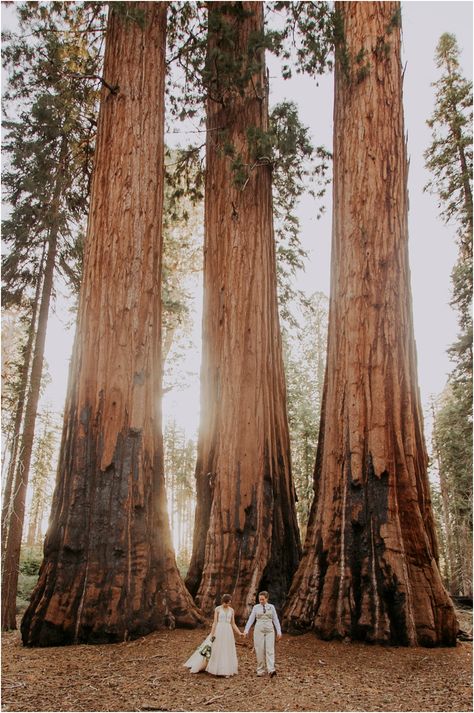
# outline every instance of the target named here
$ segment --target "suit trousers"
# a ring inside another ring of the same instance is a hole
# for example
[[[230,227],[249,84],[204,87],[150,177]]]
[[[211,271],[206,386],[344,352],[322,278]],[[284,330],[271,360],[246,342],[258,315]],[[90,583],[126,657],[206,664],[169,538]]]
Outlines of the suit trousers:
[[[275,631],[272,622],[265,622],[261,623],[257,622],[254,631],[254,644],[257,661],[257,674],[262,675],[267,671],[270,673],[275,670]]]

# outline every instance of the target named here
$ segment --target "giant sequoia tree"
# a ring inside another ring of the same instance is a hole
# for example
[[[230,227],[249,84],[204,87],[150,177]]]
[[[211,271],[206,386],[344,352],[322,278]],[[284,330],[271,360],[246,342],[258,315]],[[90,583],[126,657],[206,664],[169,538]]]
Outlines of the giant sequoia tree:
[[[394,2],[337,2],[337,39],[335,76],[333,237],[327,369],[314,482],[315,496],[310,516],[303,557],[291,589],[284,619],[288,629],[313,629],[324,638],[341,637],[411,645],[455,644],[457,624],[452,604],[441,582],[427,476],[427,462],[416,368],[407,241],[407,164],[403,122],[400,53],[399,4]]]
[[[203,355],[201,378],[201,422],[198,445],[197,480],[197,503],[192,561],[186,583],[205,612],[211,611],[219,594],[231,592],[237,617],[245,617],[260,587],[269,589],[275,603],[282,605],[299,557],[299,539],[295,509],[295,496],[291,477],[283,366],[277,304],[275,252],[272,216],[271,167],[263,149],[268,123],[268,95],[262,43],[263,3],[209,3],[209,35],[207,65],[207,127],[205,207]]]
[[[108,86],[103,86],[78,322],[67,401],[58,475],[44,557],[37,586],[21,625],[24,644],[43,645],[83,642],[117,641],[143,634],[163,625],[195,625],[200,618],[178,574],[171,545],[164,488],[160,401],[161,381],[160,327],[161,218],[163,199],[163,123],[164,59],[166,3],[127,3],[127,8],[112,6],[107,34],[104,76]]]

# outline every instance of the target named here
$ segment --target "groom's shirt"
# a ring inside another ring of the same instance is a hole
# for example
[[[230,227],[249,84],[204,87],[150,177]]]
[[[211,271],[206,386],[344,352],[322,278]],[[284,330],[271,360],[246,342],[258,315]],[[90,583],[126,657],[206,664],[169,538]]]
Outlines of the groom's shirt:
[[[272,621],[278,635],[281,635],[281,627],[275,607],[269,603],[263,605],[259,603],[254,606],[245,627],[244,631],[245,635],[249,632],[251,627],[255,621],[263,620]]]

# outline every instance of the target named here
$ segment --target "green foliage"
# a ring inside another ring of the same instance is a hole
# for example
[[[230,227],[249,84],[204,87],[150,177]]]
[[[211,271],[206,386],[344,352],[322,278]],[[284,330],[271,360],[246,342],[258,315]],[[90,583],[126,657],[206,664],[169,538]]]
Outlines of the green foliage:
[[[204,100],[209,99],[225,105],[251,85],[256,96],[264,98],[269,88],[253,85],[253,77],[261,68],[262,49],[266,49],[288,59],[294,58],[297,71],[319,74],[332,65],[329,59],[333,40],[333,15],[328,3],[273,3],[271,8],[275,26],[265,28],[265,32],[252,32],[245,47],[239,44],[240,23],[249,13],[238,3],[213,4],[208,26],[205,3],[170,3],[169,8],[167,99],[174,130],[176,118],[183,122],[191,120],[193,126],[204,127]],[[277,249],[280,305],[284,319],[292,319],[287,304],[299,296],[293,285],[294,275],[302,265],[306,255],[300,244],[296,205],[305,191],[321,201],[326,189],[330,155],[323,147],[313,147],[307,129],[301,125],[295,104],[284,102],[271,112],[269,130],[265,132],[257,127],[247,127],[247,150],[237,150],[227,136],[226,126],[219,127],[219,142],[223,154],[229,158],[235,188],[246,191],[250,174],[262,166],[270,166],[272,172]],[[175,152],[173,180],[176,188],[171,204],[176,206],[186,194],[195,205],[202,200],[204,177],[204,141],[195,146],[190,145]],[[212,49],[207,53],[207,30],[212,38]]]
[[[313,76],[321,75],[327,70],[332,68],[332,61],[331,57],[338,29],[338,18],[328,2],[276,2],[270,5],[280,16],[281,29],[267,30],[268,38],[268,48],[277,55],[282,57],[286,62],[283,67],[283,78],[290,78],[292,73],[291,65],[295,68],[297,73],[304,73]]]
[[[457,340],[448,351],[454,364],[447,387],[440,400],[436,416],[435,433],[440,463],[449,487],[449,512],[446,516],[450,518],[456,542],[456,562],[449,563],[456,574],[456,586],[463,588],[472,573],[469,563],[472,537],[465,538],[472,528],[472,400],[473,396],[472,373],[472,242],[473,226],[472,203],[472,83],[461,76],[459,62],[459,52],[455,36],[445,32],[440,38],[436,51],[436,65],[442,72],[440,77],[433,85],[436,91],[435,110],[427,123],[432,130],[432,142],[425,153],[426,165],[432,176],[425,189],[437,194],[441,216],[446,222],[455,226],[459,253],[458,260],[452,272],[452,306],[457,310],[460,330]]]
[[[351,61],[345,37],[344,19],[342,14],[339,9],[336,9],[334,13],[333,22],[333,38],[335,55],[339,63],[342,72],[348,81],[350,77]],[[357,64],[364,55],[364,48],[361,49],[356,56],[357,58]]]
[[[438,466],[444,476],[446,493],[447,507],[444,517],[448,519],[452,540],[451,544],[453,561],[448,562],[451,573],[451,593],[465,595],[472,594],[472,507],[473,503],[472,462],[472,417],[468,416],[472,400],[472,392],[456,380],[451,380],[438,400],[436,406],[433,436],[439,461]],[[446,541],[447,533],[442,531],[442,542]]]
[[[249,149],[250,163],[245,163],[241,154],[237,154],[231,145],[225,144],[224,152],[230,157],[233,174],[234,185],[241,190],[245,190],[252,171],[262,166],[270,166],[272,171],[273,202],[277,251],[277,266],[279,282],[279,295],[281,312],[284,319],[291,319],[291,314],[288,307],[291,300],[297,298],[299,294],[293,287],[293,279],[298,269],[303,267],[306,252],[301,247],[299,236],[300,226],[296,211],[299,200],[306,193],[321,201],[324,196],[329,180],[330,153],[322,146],[314,147],[310,138],[308,129],[300,122],[297,107],[293,102],[285,101],[275,106],[270,113],[268,132],[253,126],[247,127],[247,140]],[[322,213],[322,206],[317,217]]]
[[[233,178],[233,183],[238,189],[243,190],[248,182],[249,174],[249,170],[253,167],[250,167],[245,163],[241,154],[237,154],[232,158],[231,162],[231,166]]]
[[[206,94],[202,79],[205,69],[207,46],[207,22],[206,3],[202,2],[168,2],[166,95],[169,119],[171,124],[170,128],[175,129],[176,120],[183,122],[190,119],[202,126],[203,122],[203,111]]]
[[[275,106],[270,113],[268,132],[251,126],[246,129],[251,163],[245,162],[242,156],[226,138],[226,131],[222,131],[222,151],[229,159],[233,174],[234,185],[241,190],[245,190],[251,172],[262,166],[270,166],[272,171],[272,182],[280,308],[283,319],[291,321],[290,301],[303,298],[293,285],[296,272],[303,267],[306,254],[300,243],[300,224],[296,213],[299,200],[306,193],[315,198],[320,206],[317,218],[323,213],[322,203],[329,180],[331,154],[322,146],[314,147],[307,128],[300,121],[296,104],[286,101]],[[167,154],[167,189],[165,205],[165,215],[170,222],[182,222],[193,206],[198,206],[203,197],[204,171],[205,157],[202,146],[177,149]],[[182,206],[186,206],[185,214]]]
[[[426,165],[433,177],[425,188],[437,194],[443,220],[456,225],[459,250],[459,260],[452,273],[453,289],[452,305],[458,310],[460,327],[462,331],[458,341],[451,349],[460,377],[468,373],[468,364],[471,359],[470,346],[472,330],[471,308],[472,302],[472,159],[472,84],[462,77],[459,70],[459,52],[455,36],[446,33],[441,36],[436,53],[436,62],[442,73],[440,79],[432,85],[436,88],[436,101],[434,113],[428,123],[433,132],[433,142],[425,153]]]
[[[20,564],[20,572],[25,575],[31,577],[38,577],[39,572],[43,557],[41,549],[37,547],[33,547],[29,548],[23,548],[21,553]]]
[[[334,41],[334,14],[328,2],[283,2],[269,3],[265,31],[250,33],[246,47],[236,47],[239,33],[239,24],[252,10],[245,10],[241,3],[211,3],[211,13],[206,12],[207,6],[206,2],[170,2],[168,6],[168,78],[167,93],[171,117],[183,121],[190,118],[203,121],[202,101],[208,97],[224,104],[231,99],[233,94],[241,94],[260,68],[262,50],[267,50],[288,61],[283,66],[283,76],[291,77],[290,60],[297,72],[315,75],[321,74],[332,67],[330,56]],[[208,32],[219,40],[208,53],[207,36]],[[255,87],[256,94],[262,96],[267,89],[263,87]],[[269,17],[274,25],[269,27]]]
[[[273,169],[272,176],[273,200],[277,254],[277,265],[280,312],[284,320],[292,322],[291,312],[289,307],[292,300],[298,299],[302,301],[302,295],[294,286],[294,279],[297,271],[303,267],[306,254],[299,239],[300,225],[297,213],[297,206],[302,196],[307,193],[317,200],[320,207],[317,217],[321,215],[323,208],[321,204],[328,184],[331,155],[323,146],[314,147],[310,138],[308,129],[300,123],[296,105],[291,102],[282,102],[273,108],[270,115],[270,146],[264,146]]]
[[[202,81],[209,97],[225,106],[231,101],[234,94],[243,96],[256,75],[260,72],[264,56],[263,51],[268,45],[265,33],[255,31],[250,33],[244,45],[242,42],[241,23],[253,14],[253,10],[246,10],[242,3],[221,3],[209,4],[208,23],[209,44],[202,75]],[[254,86],[255,93],[262,98],[265,94],[266,88],[259,86]]]
[[[181,573],[185,575],[189,564],[192,546],[192,530],[194,522],[195,496],[195,482],[194,477],[196,457],[196,444],[194,440],[186,437],[184,430],[178,427],[173,419],[165,425],[164,434],[165,475],[168,498],[168,509],[171,530],[177,554],[177,563]]]
[[[111,5],[111,11],[127,23],[133,23],[138,25],[143,29],[145,26],[145,19],[146,17],[145,10],[136,6],[136,3],[116,0]]]
[[[49,512],[56,473],[56,458],[58,450],[60,431],[60,426],[57,422],[54,414],[49,407],[44,407],[38,415],[38,426],[33,447],[32,472],[30,481],[31,499],[29,509],[29,520],[27,541],[30,546],[41,544],[42,536],[42,523],[45,513]]]
[[[176,557],[176,563],[181,577],[184,581],[189,569],[189,565],[191,558],[191,550],[183,548],[177,552]]]
[[[24,612],[28,606],[32,593],[38,579],[36,575],[27,575],[20,572],[18,579],[18,585],[16,603],[17,614],[20,614]]]
[[[204,144],[197,146],[189,146],[185,148],[166,148],[165,155],[165,199],[164,212],[165,220],[171,223],[188,220],[190,208],[202,203],[204,196],[205,158],[203,152]]]
[[[17,613],[21,613],[27,608],[32,593],[38,579],[39,570],[42,562],[42,552],[40,548],[22,548],[20,560],[20,567],[18,583],[17,598],[16,604],[17,608]]]
[[[363,82],[365,78],[366,79],[370,72],[370,64],[366,64],[361,67],[359,67],[356,71],[355,77],[355,81],[357,84]]]
[[[22,305],[20,307],[2,308],[2,351],[1,396],[2,430],[6,438],[6,449],[4,455],[10,457],[12,448],[12,439],[14,435],[14,425],[17,407],[20,398],[24,372],[28,334],[31,328],[31,311],[30,307]],[[48,366],[45,362],[41,379],[40,394],[43,394],[46,387],[52,380],[48,370]]]
[[[101,19],[99,3],[19,3],[16,7],[21,33],[3,33],[3,64],[8,73],[8,86],[4,96],[5,108],[8,118],[3,122],[6,165],[3,177],[5,198],[11,209],[3,223],[3,239],[7,248],[3,257],[4,304],[9,305],[27,299],[41,273],[39,268],[42,251],[52,231],[60,235],[57,269],[73,289],[77,289],[81,268],[82,240],[82,223],[87,211],[96,122],[98,87],[81,78],[97,74],[101,59],[101,45],[97,38],[91,40],[84,27],[90,28]]]
[[[175,388],[182,375],[176,372],[176,363],[181,360],[182,353],[174,349],[172,365],[167,363],[167,358],[177,341],[185,341],[191,328],[190,299],[189,279],[202,270],[202,232],[203,210],[201,186],[204,176],[202,164],[194,163],[187,157],[183,157],[183,151],[167,149],[166,154],[166,175],[164,199],[162,285],[162,335],[165,388]],[[192,159],[197,155],[193,152]]]
[[[308,299],[307,304],[301,307],[300,324],[284,332],[285,360],[285,370],[287,389],[288,416],[290,432],[293,477],[298,496],[297,509],[298,520],[303,539],[314,494],[313,489],[313,474],[318,438],[326,359],[328,311],[328,299],[323,293],[316,293]]]
[[[3,434],[10,436],[13,425],[13,415],[18,397],[19,379],[19,373],[22,367],[25,346],[27,338],[27,329],[25,317],[28,317],[27,311],[13,306],[10,310],[2,310],[2,338],[1,393],[2,425]]]
[[[363,46],[356,53],[349,51],[346,40],[343,15],[339,7],[334,12],[332,20],[334,49],[341,71],[347,82],[356,85],[363,82],[369,75],[372,69],[372,64],[370,60],[369,52],[367,48]],[[381,62],[387,60],[390,54],[391,50],[390,36],[396,28],[401,26],[401,10],[399,7],[394,13],[387,26],[383,35],[377,37],[373,53],[377,61]]]
[[[436,64],[442,71],[441,77],[433,84],[436,92],[435,109],[427,123],[432,130],[433,141],[425,153],[426,166],[433,176],[425,189],[437,194],[442,218],[447,222],[454,222],[457,226],[458,240],[464,254],[472,255],[472,83],[461,75],[459,65],[459,52],[455,36],[445,32],[441,37],[436,50]]]

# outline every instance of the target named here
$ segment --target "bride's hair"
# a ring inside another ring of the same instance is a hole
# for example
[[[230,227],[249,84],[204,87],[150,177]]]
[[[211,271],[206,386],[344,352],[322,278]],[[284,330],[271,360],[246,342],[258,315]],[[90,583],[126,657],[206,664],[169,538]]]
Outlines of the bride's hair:
[[[221,602],[223,603],[227,603],[231,601],[231,596],[228,594],[223,594],[221,598]]]

